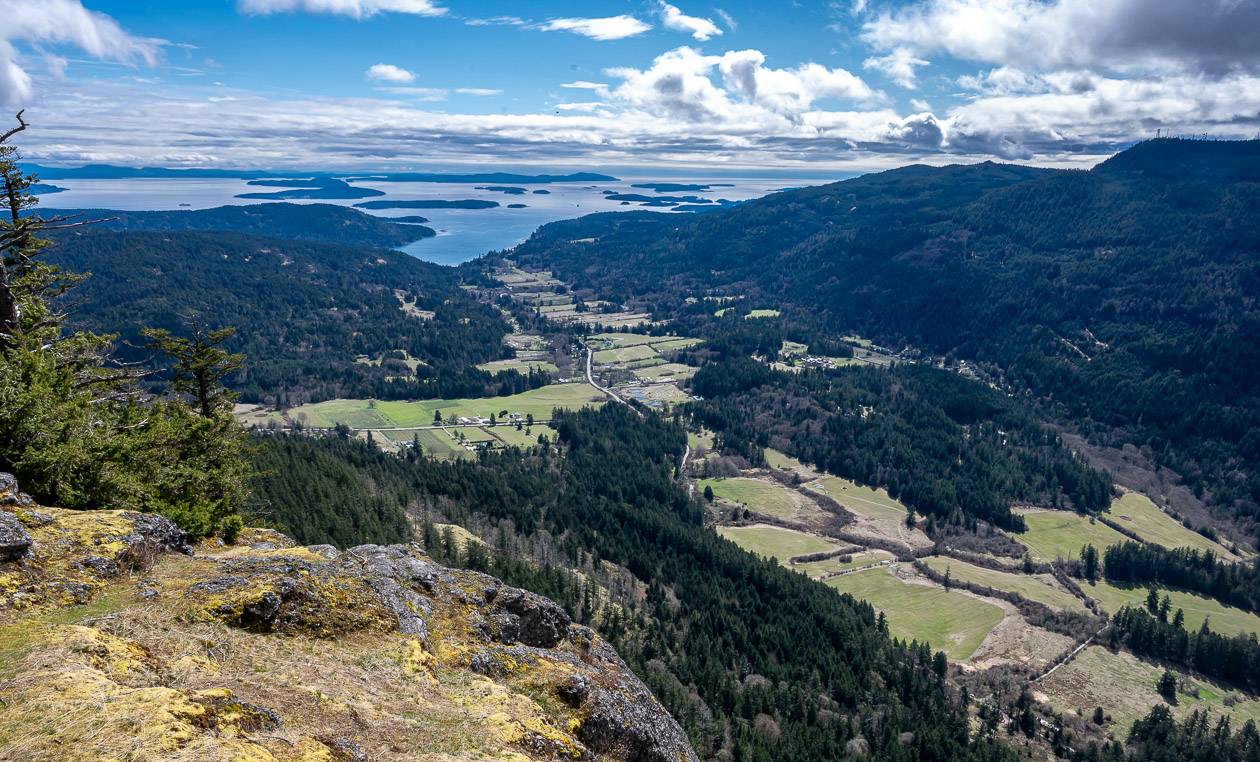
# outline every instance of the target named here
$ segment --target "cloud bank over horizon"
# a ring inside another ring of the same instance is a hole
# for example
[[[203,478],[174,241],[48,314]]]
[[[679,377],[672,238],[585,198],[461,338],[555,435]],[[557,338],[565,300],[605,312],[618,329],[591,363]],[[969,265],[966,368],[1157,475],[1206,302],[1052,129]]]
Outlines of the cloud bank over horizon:
[[[264,75],[223,83],[215,50],[164,37],[160,18],[142,32],[81,0],[0,0],[0,104],[26,108],[35,127],[22,147],[29,159],[52,163],[100,162],[183,166],[396,167],[442,163],[670,165],[871,169],[923,160],[935,163],[995,159],[1062,165],[1087,164],[1157,130],[1242,139],[1260,131],[1260,0],[1170,0],[1157,4],[1125,0],[942,0],[828,3],[803,11],[818,27],[794,46],[795,29],[739,22],[758,12],[755,6],[700,10],[657,0],[636,13],[528,18],[469,14],[476,4],[422,0],[239,0],[229,12],[283,49],[290,25],[325,19],[345,36],[364,34],[363,52],[349,45],[328,55],[346,74],[333,85],[273,85]],[[495,35],[496,44],[518,46],[515,68],[492,64],[483,48],[424,57],[424,47],[375,50],[394,33],[410,40],[441,34]],[[564,68],[546,60],[531,68],[530,52],[582,59]]]

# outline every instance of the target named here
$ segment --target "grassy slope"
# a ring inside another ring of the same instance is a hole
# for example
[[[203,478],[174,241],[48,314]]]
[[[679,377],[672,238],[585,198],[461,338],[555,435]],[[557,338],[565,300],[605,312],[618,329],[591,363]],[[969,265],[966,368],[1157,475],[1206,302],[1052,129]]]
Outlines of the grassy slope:
[[[892,635],[907,640],[929,641],[934,649],[944,650],[952,660],[965,660],[973,654],[987,635],[1004,617],[1002,609],[957,591],[947,591],[940,587],[907,583],[896,578],[884,567],[831,578],[826,584],[870,603],[886,615]]]
[[[1232,560],[1237,558],[1221,545],[1184,526],[1162,510],[1144,495],[1127,491],[1123,496],[1115,500],[1109,509],[1109,517],[1120,525],[1130,529],[1148,541],[1170,548],[1187,547],[1212,551],[1220,557]]]
[[[1240,633],[1260,633],[1260,616],[1235,608],[1226,606],[1212,599],[1181,591],[1160,588],[1160,595],[1168,594],[1174,611],[1179,608],[1184,609],[1186,629],[1197,630],[1206,618],[1210,617],[1209,628],[1226,635],[1232,635]],[[1085,593],[1098,600],[1109,613],[1117,612],[1127,604],[1136,607],[1145,607],[1148,587],[1119,587],[1106,582],[1099,582],[1093,585],[1083,585]]]
[[[1053,608],[1086,611],[1082,601],[1070,593],[1052,585],[1035,576],[998,571],[978,566],[953,558],[934,556],[923,559],[931,568],[943,573],[948,569],[953,578],[998,589],[1017,593],[1028,599],[1042,603]]]
[[[741,527],[717,527],[717,533],[748,551],[761,556],[772,557],[786,563],[787,559],[794,556],[831,550],[838,546],[820,537],[793,530],[761,524]]]
[[[801,498],[791,490],[776,483],[743,477],[702,479],[697,486],[702,491],[707,487],[711,487],[715,495],[719,498],[744,505],[752,511],[781,518],[787,518],[796,514],[801,503]]]
[[[1091,522],[1088,517],[1071,512],[1050,510],[1035,510],[1023,514],[1028,527],[1027,532],[1013,536],[1031,550],[1034,557],[1050,561],[1060,558],[1069,559],[1078,557],[1083,546],[1091,543],[1101,552],[1109,545],[1123,542],[1128,538],[1099,521]]]

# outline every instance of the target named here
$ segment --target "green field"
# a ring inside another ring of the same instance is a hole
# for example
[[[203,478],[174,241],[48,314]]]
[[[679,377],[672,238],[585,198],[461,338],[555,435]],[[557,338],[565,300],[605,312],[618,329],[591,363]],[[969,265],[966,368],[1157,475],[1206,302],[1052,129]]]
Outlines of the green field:
[[[754,309],[745,316],[745,319],[768,318],[780,317],[780,311],[775,309]]]
[[[772,448],[765,448],[764,453],[767,464],[776,469],[792,471],[803,471],[808,470],[806,466],[798,460],[779,451]]]
[[[636,378],[647,381],[668,380],[680,380],[689,378],[695,374],[697,369],[693,367],[677,363],[665,363],[637,369],[633,372]]]
[[[836,556],[819,561],[815,561],[792,565],[791,568],[813,577],[818,577],[828,573],[861,567],[880,562],[890,560],[895,557],[890,552],[876,549],[858,552],[851,554],[851,561],[843,561],[841,556]]]
[[[601,364],[621,363],[647,359],[656,357],[656,351],[646,344],[637,344],[628,346],[597,351],[593,355],[594,362]]]
[[[688,431],[686,435],[688,443],[693,451],[702,448],[706,450],[712,450],[715,445],[714,437],[713,433],[703,429],[701,432],[696,432]]]
[[[744,477],[702,479],[696,487],[702,493],[706,487],[711,487],[716,497],[731,502],[738,503],[755,512],[782,518],[790,518],[798,512],[803,498],[792,490],[777,483]]]
[[[584,383],[548,385],[512,396],[475,399],[404,401],[377,401],[357,399],[342,399],[300,406],[285,412],[289,418],[317,428],[331,428],[340,423],[355,428],[379,428],[424,426],[433,424],[435,411],[441,411],[443,419],[497,415],[506,411],[524,416],[531,414],[538,420],[549,419],[554,408],[576,409],[586,405],[599,406],[606,398],[597,390]],[[281,419],[280,414],[270,414],[270,418]]]
[[[1198,629],[1206,619],[1210,618],[1209,628],[1214,631],[1227,635],[1246,633],[1260,634],[1260,616],[1237,608],[1226,606],[1213,599],[1178,590],[1160,588],[1160,596],[1168,595],[1174,611],[1180,607],[1185,612],[1185,627],[1192,631]],[[1106,611],[1114,614],[1126,605],[1141,608],[1145,607],[1148,587],[1121,587],[1105,582],[1099,582],[1092,585],[1081,585],[1086,594],[1098,600]]]
[[[1011,536],[1028,547],[1034,557],[1048,561],[1078,558],[1083,545],[1092,544],[1101,553],[1110,545],[1126,541],[1125,536],[1102,523],[1072,512],[1051,510],[1034,510],[1023,514],[1029,531]]]
[[[1234,555],[1220,545],[1192,530],[1188,529],[1157,506],[1145,495],[1126,491],[1124,495],[1113,502],[1109,511],[1109,517],[1118,524],[1129,529],[1148,541],[1169,548],[1190,547],[1202,550],[1209,550],[1226,559],[1236,559]]]
[[[666,340],[670,337],[654,336],[632,333],[601,333],[587,336],[586,341],[592,345],[605,343],[612,347],[625,347],[639,345],[645,345]]]
[[[391,430],[379,432],[379,435],[399,445],[409,443],[417,437],[425,453],[440,459],[459,457],[469,457],[473,454],[458,441],[458,434],[462,433],[466,442],[489,442],[494,448],[513,447],[528,447],[536,445],[538,436],[544,434],[553,441],[556,435],[554,430],[543,424],[535,424],[527,435],[524,429],[517,431],[514,426],[505,424],[493,427],[453,427],[442,429]]]
[[[948,591],[940,587],[908,583],[898,579],[885,567],[832,577],[824,584],[868,602],[886,615],[891,633],[898,638],[929,642],[934,649],[944,651],[953,661],[964,661],[975,652],[989,632],[1003,620],[1004,613],[1001,608],[957,591]]]
[[[903,526],[908,512],[905,506],[889,496],[886,490],[869,488],[843,478],[832,476],[827,476],[805,485],[830,497],[856,513],[867,517],[886,527],[896,530]]]
[[[481,370],[496,374],[509,370],[516,370],[522,373],[528,373],[530,368],[540,371],[551,373],[558,373],[558,368],[552,363],[544,361],[531,361],[515,359],[504,359],[480,364],[476,366]]]
[[[949,572],[952,578],[963,581],[1019,594],[1025,598],[1041,603],[1056,609],[1086,610],[1083,602],[1074,595],[1035,576],[994,570],[964,562],[958,559],[940,556],[935,556],[922,559],[931,568],[941,573]]]
[[[703,342],[701,339],[691,338],[673,338],[662,341],[651,343],[652,348],[659,352],[680,349],[685,349]]]
[[[1112,716],[1114,725],[1111,729],[1117,737],[1125,737],[1133,722],[1147,714],[1156,704],[1164,703],[1154,687],[1164,668],[1142,660],[1127,652],[1112,653],[1102,646],[1092,646],[1082,651],[1078,657],[1046,678],[1037,687],[1049,696],[1051,704],[1060,711],[1074,712],[1079,708],[1087,718],[1092,714],[1094,707],[1101,706]],[[1222,713],[1230,716],[1236,728],[1250,719],[1260,722],[1260,703],[1236,692],[1235,698],[1243,699],[1230,708],[1225,705],[1224,697],[1232,692],[1220,684],[1193,678],[1199,696],[1179,692],[1177,705],[1170,707],[1177,718],[1183,718],[1194,710],[1208,710],[1218,718]],[[1215,726],[1215,716],[1208,725]]]
[[[734,527],[724,526],[717,527],[717,532],[723,537],[735,543],[745,550],[760,556],[774,558],[786,565],[789,558],[801,555],[828,551],[837,548],[836,544],[817,536],[793,530],[762,524],[756,524],[749,526]]]

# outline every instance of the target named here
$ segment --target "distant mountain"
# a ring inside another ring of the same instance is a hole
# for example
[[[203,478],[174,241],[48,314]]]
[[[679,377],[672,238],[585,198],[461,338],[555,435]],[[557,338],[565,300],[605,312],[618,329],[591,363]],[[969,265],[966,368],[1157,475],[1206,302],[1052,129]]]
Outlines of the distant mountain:
[[[127,167],[111,165],[87,165],[79,167],[51,167],[27,163],[22,169],[45,180],[162,178],[179,179],[254,179],[299,177],[316,178],[338,177],[349,181],[368,180],[404,182],[515,184],[539,184],[585,182],[616,182],[618,178],[602,174],[582,172],[559,175],[548,174],[530,175],[499,172],[483,173],[418,173],[414,172],[370,174],[356,173],[343,174],[326,172],[308,173],[274,170],[242,170],[201,168],[179,169],[156,167]]]
[[[1087,171],[1061,171],[988,163],[940,168],[912,166],[823,186],[778,193],[722,211],[687,218],[648,213],[603,214],[547,225],[515,252],[525,266],[548,268],[577,287],[596,287],[602,298],[647,306],[686,323],[689,336],[714,319],[712,305],[686,299],[716,293],[782,309],[785,331],[832,335],[855,331],[889,347],[913,346],[933,354],[971,360],[1012,391],[1028,391],[1045,409],[1104,445],[1137,444],[1155,464],[1178,471],[1192,491],[1238,517],[1255,533],[1260,521],[1260,279],[1260,142],[1157,140],[1140,144]]]
[[[30,186],[28,190],[31,194],[38,195],[48,195],[63,192],[67,189],[55,185],[42,183],[37,183]]]
[[[413,224],[400,224],[353,209],[337,205],[270,203],[264,204],[220,207],[202,210],[156,211],[79,210],[37,209],[40,214],[46,216],[69,214],[85,220],[103,220],[93,228],[120,231],[225,231],[273,236],[286,239],[393,248],[436,235],[433,229]]]

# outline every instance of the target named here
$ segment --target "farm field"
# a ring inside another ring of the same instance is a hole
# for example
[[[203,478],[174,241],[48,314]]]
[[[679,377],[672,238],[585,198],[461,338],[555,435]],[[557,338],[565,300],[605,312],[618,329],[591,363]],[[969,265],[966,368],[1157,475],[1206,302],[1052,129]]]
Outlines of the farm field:
[[[773,482],[745,477],[703,479],[698,482],[697,489],[702,493],[706,487],[711,487],[715,496],[726,501],[740,504],[752,511],[780,518],[789,518],[797,514],[806,499],[788,488]]]
[[[779,310],[773,309],[753,309],[744,317],[747,319],[768,318],[779,317],[781,313]]]
[[[1000,623],[1005,615],[1001,608],[957,591],[948,591],[938,586],[908,583],[895,577],[886,566],[830,578],[824,584],[868,602],[886,615],[891,633],[902,640],[928,641],[934,650],[943,650],[952,661],[964,661],[974,654],[990,631]]]
[[[613,347],[624,347],[649,344],[664,341],[671,337],[653,336],[644,334],[626,333],[600,333],[586,336],[587,343],[606,343]]]
[[[535,424],[527,435],[524,430],[517,431],[514,426],[505,424],[494,427],[479,427],[467,426],[442,429],[406,429],[376,432],[399,449],[417,438],[426,454],[441,459],[460,457],[469,457],[473,454],[458,441],[458,436],[462,433],[467,443],[488,442],[495,448],[518,446],[527,447],[535,445],[540,434],[544,434],[553,441],[556,435],[554,430],[543,424]]]
[[[558,369],[554,364],[546,361],[514,359],[504,359],[481,364],[476,366],[481,370],[496,374],[509,370],[516,370],[526,374],[531,368],[541,372],[557,373]]]
[[[1084,603],[1074,595],[1037,576],[993,570],[953,558],[942,556],[933,556],[921,559],[931,568],[941,573],[949,572],[952,578],[971,583],[1019,594],[1025,598],[1041,603],[1056,609],[1086,611]]]
[[[1159,594],[1169,596],[1173,611],[1179,608],[1185,612],[1185,628],[1192,631],[1198,629],[1206,619],[1210,618],[1209,628],[1214,631],[1227,635],[1246,633],[1260,634],[1260,616],[1237,608],[1227,606],[1213,599],[1174,589],[1159,588]],[[1098,600],[1105,610],[1113,614],[1125,606],[1145,607],[1148,588],[1140,586],[1132,587],[1123,587],[1100,581],[1093,585],[1085,584],[1081,587],[1088,595]]]
[[[776,469],[806,473],[811,471],[808,467],[798,460],[778,450],[771,448],[765,448],[764,453],[767,464]]]
[[[825,574],[857,568],[893,559],[893,554],[887,551],[875,549],[852,553],[850,561],[843,561],[841,555],[819,561],[814,561],[790,565],[792,569],[802,572],[812,577],[819,577]]]
[[[1038,687],[1058,711],[1075,712],[1078,708],[1088,718],[1096,706],[1103,706],[1115,723],[1110,729],[1119,738],[1125,737],[1134,721],[1143,717],[1157,704],[1164,702],[1154,687],[1164,668],[1139,659],[1127,652],[1114,653],[1101,646],[1091,646],[1083,651],[1078,657],[1046,678]],[[1198,689],[1198,698],[1181,691],[1178,695],[1178,704],[1169,707],[1178,718],[1183,718],[1196,709],[1210,711],[1214,716],[1208,723],[1214,727],[1217,718],[1223,714],[1230,716],[1236,728],[1250,719],[1260,722],[1260,702],[1246,698],[1245,694],[1234,692],[1239,701],[1232,707],[1226,706],[1224,699],[1233,691],[1219,684],[1192,677],[1190,681]]]
[[[1129,529],[1148,541],[1170,548],[1189,547],[1201,550],[1210,550],[1226,560],[1238,560],[1236,556],[1219,544],[1186,527],[1158,507],[1145,495],[1126,491],[1124,495],[1113,502],[1109,510],[1109,517],[1118,524]]]
[[[668,338],[666,341],[654,342],[651,345],[655,351],[665,351],[688,348],[703,342],[701,339],[691,338]]]
[[[602,350],[594,352],[593,357],[594,362],[601,364],[621,363],[647,359],[657,357],[656,352],[647,344],[633,344],[626,346]]]
[[[1128,538],[1106,525],[1074,512],[1038,509],[1022,513],[1029,529],[1023,533],[1010,535],[1028,547],[1034,557],[1051,562],[1058,558],[1071,559],[1079,557],[1082,547],[1090,543],[1101,553],[1110,545],[1125,542]]]
[[[745,550],[760,556],[774,558],[786,566],[789,558],[801,555],[829,551],[840,546],[821,537],[794,530],[763,524],[756,524],[747,526],[720,526],[716,528],[721,536],[735,543]]]
[[[598,406],[604,403],[605,397],[594,388],[582,383],[548,385],[515,395],[478,399],[441,399],[414,401],[379,401],[359,399],[341,399],[294,407],[283,414],[271,413],[265,418],[282,422],[286,417],[316,428],[331,428],[340,423],[355,428],[373,428],[412,427],[432,425],[435,411],[440,411],[444,419],[460,417],[487,417],[493,414],[498,415],[504,410],[524,416],[531,414],[538,420],[549,419],[554,408],[576,409],[586,405]]]
[[[694,375],[698,369],[691,366],[678,363],[663,363],[657,365],[640,368],[634,371],[635,378],[645,381],[666,381],[686,379]]]
[[[641,386],[628,386],[620,385],[614,388],[622,396],[635,400],[650,407],[659,409],[664,406],[689,400],[690,396],[673,384],[665,383],[658,383]]]
[[[859,485],[849,480],[833,476],[824,476],[806,486],[830,497],[856,513],[867,517],[879,523],[903,527],[908,511],[901,503],[890,497],[885,489],[874,489]]]

